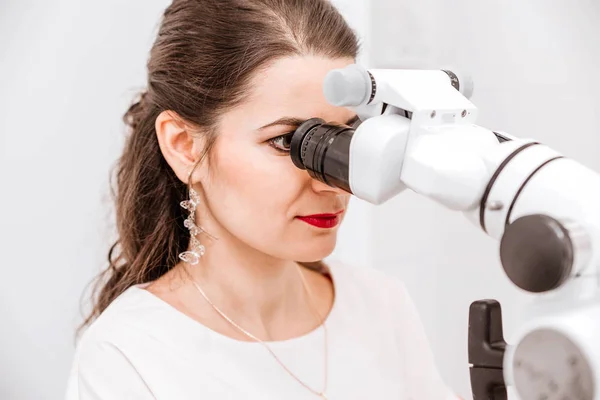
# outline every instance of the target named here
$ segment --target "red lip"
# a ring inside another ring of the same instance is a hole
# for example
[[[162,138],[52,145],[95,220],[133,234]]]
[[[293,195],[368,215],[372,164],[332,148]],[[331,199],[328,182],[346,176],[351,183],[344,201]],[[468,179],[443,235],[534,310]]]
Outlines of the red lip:
[[[312,214],[314,215],[301,216],[297,218],[331,218],[335,217],[343,212],[345,210],[341,210],[334,213]]]
[[[332,228],[338,225],[340,221],[339,215],[344,211],[342,210],[335,213],[316,214],[307,216],[302,216],[296,217],[299,219],[311,225],[321,228]]]

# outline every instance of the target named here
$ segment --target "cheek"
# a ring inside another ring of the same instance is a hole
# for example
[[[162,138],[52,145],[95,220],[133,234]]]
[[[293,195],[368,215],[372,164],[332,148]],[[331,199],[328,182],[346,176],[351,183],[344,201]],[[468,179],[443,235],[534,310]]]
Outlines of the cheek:
[[[277,155],[272,149],[263,147],[259,144],[233,143],[228,144],[224,141],[223,146],[215,147],[213,155],[212,172],[205,188],[205,195],[211,218],[223,229],[234,238],[259,251],[282,258],[309,262],[321,259],[329,255],[335,246],[336,238],[335,230],[328,233],[315,233],[314,229],[293,217],[306,210],[306,206],[312,201],[319,202],[320,198],[310,195],[310,179],[305,171],[300,170],[294,166],[289,156]],[[345,196],[342,200],[347,205],[350,196]]]
[[[270,230],[281,230],[294,215],[294,208],[303,188],[303,180],[289,157],[279,156],[264,145],[236,141],[223,141],[215,150],[211,183],[207,189],[207,197],[210,201],[213,212],[220,222],[228,225],[227,229],[235,229],[234,224],[243,225],[245,230],[255,234],[259,231]]]

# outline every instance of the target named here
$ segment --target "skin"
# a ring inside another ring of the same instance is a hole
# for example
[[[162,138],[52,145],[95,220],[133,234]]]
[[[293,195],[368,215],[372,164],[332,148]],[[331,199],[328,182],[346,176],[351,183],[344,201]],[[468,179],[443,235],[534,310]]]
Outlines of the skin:
[[[332,59],[313,56],[279,58],[253,78],[249,98],[242,104],[221,115],[217,126],[218,138],[211,155],[194,170],[191,183],[202,199],[196,213],[196,223],[218,240],[201,233],[198,238],[206,248],[206,253],[195,266],[180,262],[168,273],[147,287],[148,291],[208,328],[237,340],[251,340],[222,318],[202,296],[189,279],[195,280],[214,304],[239,325],[256,336],[267,341],[285,340],[308,333],[321,325],[317,314],[324,318],[330,311],[335,297],[333,284],[328,277],[298,266],[297,262],[309,262],[323,259],[334,250],[339,227],[324,229],[312,226],[295,217],[344,210],[340,217],[342,221],[349,201],[349,194],[311,178],[307,172],[294,166],[286,150],[290,148],[280,136],[294,131],[295,125],[280,124],[260,129],[283,117],[306,119],[318,117],[330,122],[346,123],[356,116],[350,110],[328,104],[322,92],[322,83],[328,71],[354,63],[354,59]],[[204,145],[201,134],[181,122],[173,112],[165,111],[156,120],[156,131],[161,150],[166,160],[181,181],[187,183],[189,174],[198,160]],[[304,289],[298,270],[306,280],[312,300]]]

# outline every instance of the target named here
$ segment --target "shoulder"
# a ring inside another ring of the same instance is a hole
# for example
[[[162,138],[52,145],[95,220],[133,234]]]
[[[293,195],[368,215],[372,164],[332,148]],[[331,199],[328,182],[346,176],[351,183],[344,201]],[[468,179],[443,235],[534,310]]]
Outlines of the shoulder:
[[[401,279],[384,271],[374,268],[346,262],[342,262],[338,260],[329,260],[325,263],[329,268],[337,288],[351,294],[356,299],[365,302],[396,307],[402,304],[410,303],[410,297],[404,284]]]
[[[421,327],[421,321],[414,303],[403,281],[398,277],[375,268],[333,260],[326,263],[330,270],[334,283],[338,310],[353,318],[394,333],[398,338],[403,337],[404,340],[411,340],[405,335],[414,328],[408,327]]]
[[[136,289],[129,289],[120,296],[86,329],[78,340],[67,386],[67,400],[76,400],[80,398],[133,398],[148,399],[153,398],[147,385],[137,369],[135,360],[128,353],[128,343],[133,343],[136,339],[135,330],[132,321],[136,310],[144,309],[144,303],[138,303]]]
[[[192,324],[152,294],[141,288],[135,286],[128,289],[115,299],[96,320],[91,323],[79,338],[75,351],[68,387],[68,400],[75,400],[84,394],[90,398],[132,398],[147,399],[154,398],[151,392],[157,388],[156,383],[166,379],[166,371],[156,369],[156,365],[175,364],[175,360],[183,364],[191,357],[189,352],[206,348],[206,340],[202,340],[202,331],[192,329]],[[172,365],[176,370],[178,365]]]
[[[148,352],[148,347],[152,348],[152,352],[181,352],[182,343],[194,343],[194,348],[200,348],[208,344],[205,330],[200,328],[199,324],[139,285],[130,287],[117,297],[87,329],[80,338],[79,345],[84,349],[98,348],[99,343],[109,344],[133,357],[144,357]]]
[[[392,334],[398,353],[407,385],[408,398],[453,400],[458,399],[441,378],[420,317],[410,295],[403,282],[397,277],[376,269],[335,261],[326,263],[330,268],[333,277],[339,285],[344,313],[369,324],[369,326],[379,330],[377,334],[378,340],[382,339],[383,332],[388,332]]]
[[[426,334],[424,330],[421,317],[415,304],[404,282],[398,277],[375,268],[334,261],[326,264],[329,266],[340,293],[340,298],[344,309],[351,310],[355,313],[361,311],[371,319],[373,323],[383,324],[394,333],[400,342],[416,344],[423,350],[428,348]]]
[[[145,317],[151,307],[146,300],[142,290],[134,287],[128,289],[113,301],[84,331],[78,341],[76,351],[76,363],[82,367],[92,366],[101,360],[114,362],[121,358],[124,363],[128,361],[123,349],[127,349],[130,343],[139,342]]]
[[[150,358],[155,359],[164,359],[179,358],[184,362],[190,361],[192,353],[205,354],[211,348],[212,340],[211,331],[152,293],[139,286],[133,286],[126,290],[111,303],[104,311],[86,330],[80,338],[78,345],[82,360],[87,354],[88,360],[97,357],[103,357],[107,350],[114,353],[118,351],[139,369],[144,368],[143,364]]]
[[[156,305],[149,301],[148,293],[138,287],[134,286],[127,289],[112,302],[86,329],[80,339],[80,343],[105,342],[113,342],[117,343],[130,336],[131,332],[144,323],[148,314],[156,312]]]
[[[192,333],[189,322],[168,305],[149,292],[137,286],[133,286],[124,291],[103,311],[101,315],[88,326],[79,339],[76,350],[76,360],[83,369],[101,361],[107,364],[121,363],[128,363],[137,368],[149,357],[161,357],[166,353],[180,352],[178,342],[188,341]],[[195,331],[197,343],[201,342],[201,336]]]

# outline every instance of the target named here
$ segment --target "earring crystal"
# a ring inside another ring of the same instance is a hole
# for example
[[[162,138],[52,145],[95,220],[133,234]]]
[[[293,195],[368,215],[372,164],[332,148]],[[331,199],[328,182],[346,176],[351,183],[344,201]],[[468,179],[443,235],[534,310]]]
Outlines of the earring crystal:
[[[200,201],[200,197],[194,189],[190,187],[189,194],[190,199],[180,202],[181,207],[189,211],[189,215],[184,222],[184,226],[189,230],[191,238],[190,239],[190,244],[191,250],[186,251],[179,254],[179,258],[185,262],[194,265],[198,263],[200,258],[205,254],[205,248],[195,236],[204,231],[195,224],[195,213],[197,205]]]

